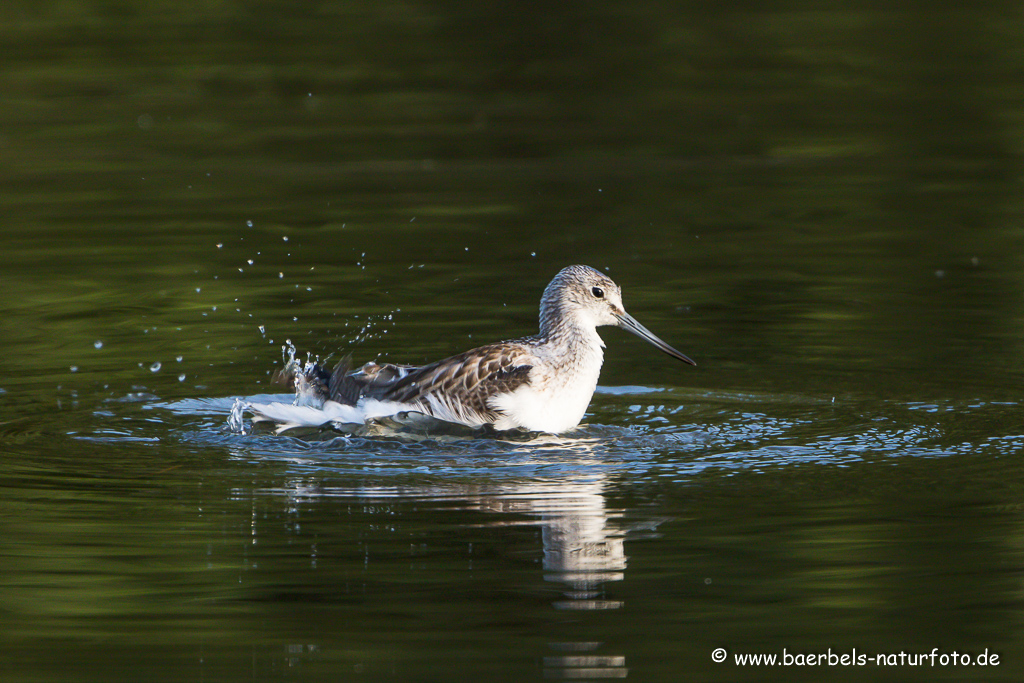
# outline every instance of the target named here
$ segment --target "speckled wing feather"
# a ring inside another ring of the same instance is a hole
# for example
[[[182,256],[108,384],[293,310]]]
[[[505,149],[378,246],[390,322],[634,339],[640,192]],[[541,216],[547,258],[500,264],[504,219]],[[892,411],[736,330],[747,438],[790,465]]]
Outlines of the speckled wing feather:
[[[500,343],[482,347],[424,366],[406,366],[370,363],[350,374],[341,363],[332,376],[330,382],[332,400],[351,404],[363,397],[415,406],[424,412],[438,418],[468,424],[492,423],[498,414],[488,403],[488,398],[494,395],[511,392],[528,382],[532,358],[520,343]]]
[[[355,371],[351,370],[351,357],[347,356],[332,370],[328,384],[329,388],[328,396],[331,400],[348,405],[354,405],[364,396],[379,398],[381,394],[410,372],[420,369],[415,366],[388,364],[368,363]]]

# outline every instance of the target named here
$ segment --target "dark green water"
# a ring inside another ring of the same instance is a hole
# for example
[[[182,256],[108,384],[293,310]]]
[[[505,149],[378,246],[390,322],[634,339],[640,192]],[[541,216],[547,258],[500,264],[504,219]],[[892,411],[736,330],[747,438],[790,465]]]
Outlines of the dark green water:
[[[5,681],[626,680],[1020,680],[1024,672],[1024,532],[1021,397],[1024,326],[1024,16],[1017,4],[737,3],[246,3],[232,2],[7,2],[0,10],[0,340],[0,677]],[[580,261],[606,270],[623,287],[628,311],[699,364],[677,364],[624,332],[606,329],[607,364],[583,428],[562,437],[523,437],[230,433],[225,424],[233,398],[281,391],[269,383],[287,339],[305,352],[418,363],[535,330],[539,293],[558,268]],[[999,654],[997,666],[739,666],[734,654],[929,653]]]

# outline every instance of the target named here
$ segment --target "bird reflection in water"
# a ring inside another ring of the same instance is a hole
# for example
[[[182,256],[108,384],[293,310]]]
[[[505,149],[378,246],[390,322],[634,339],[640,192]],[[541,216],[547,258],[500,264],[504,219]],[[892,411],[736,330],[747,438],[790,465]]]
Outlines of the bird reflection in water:
[[[484,508],[499,512],[524,514],[538,519],[542,533],[544,579],[565,585],[564,598],[553,603],[554,608],[562,610],[612,610],[622,608],[623,601],[604,599],[604,583],[623,581],[628,559],[625,552],[626,529],[619,524],[623,513],[607,509],[603,479],[598,478],[585,482],[556,481],[523,483],[497,492],[492,496],[481,500]],[[603,643],[587,641],[549,642],[552,654],[543,657],[545,678],[597,679],[624,678],[629,674],[624,655],[602,653]]]
[[[625,603],[605,597],[606,584],[623,580],[628,563],[625,547],[626,536],[652,530],[659,521],[626,527],[622,522],[623,512],[608,509],[605,495],[606,481],[598,473],[581,479],[578,474],[540,480],[494,482],[490,485],[468,484],[449,484],[414,487],[373,487],[337,489],[312,484],[302,477],[293,480],[283,493],[294,500],[341,496],[358,498],[368,504],[378,500],[383,506],[398,499],[438,500],[462,509],[500,515],[503,519],[485,522],[483,526],[539,526],[541,531],[544,579],[562,585],[562,596],[551,604],[555,610],[595,611],[620,609]],[[602,641],[560,641],[548,642],[550,651],[542,656],[545,678],[625,678],[628,674],[625,655],[605,652]],[[578,477],[567,482],[569,476]]]

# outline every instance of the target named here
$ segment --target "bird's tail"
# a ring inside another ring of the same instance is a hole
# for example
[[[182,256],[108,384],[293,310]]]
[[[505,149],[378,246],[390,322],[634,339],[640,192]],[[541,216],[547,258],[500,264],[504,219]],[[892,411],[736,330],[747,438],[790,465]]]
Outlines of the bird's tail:
[[[346,405],[355,405],[360,396],[360,386],[349,378],[352,365],[351,355],[346,355],[330,370],[316,362],[309,360],[303,363],[294,358],[287,360],[283,368],[275,372],[272,380],[274,383],[292,387],[296,395],[296,405],[307,405],[319,407],[329,400]]]

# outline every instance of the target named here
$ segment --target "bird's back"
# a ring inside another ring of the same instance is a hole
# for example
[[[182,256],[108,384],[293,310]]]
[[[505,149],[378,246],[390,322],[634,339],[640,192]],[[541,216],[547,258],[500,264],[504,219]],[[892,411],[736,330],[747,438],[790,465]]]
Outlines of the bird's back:
[[[330,372],[318,365],[309,365],[294,376],[297,390],[310,396],[314,402],[333,401],[340,404],[356,406],[363,399],[399,404],[441,419],[476,426],[493,423],[500,416],[493,406],[494,397],[513,392],[529,382],[532,357],[528,346],[520,340],[483,346],[424,366],[414,366],[371,362],[353,371],[350,357],[345,357]]]

